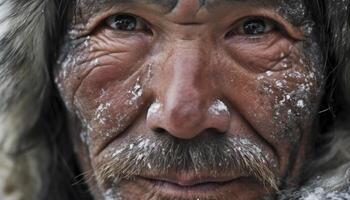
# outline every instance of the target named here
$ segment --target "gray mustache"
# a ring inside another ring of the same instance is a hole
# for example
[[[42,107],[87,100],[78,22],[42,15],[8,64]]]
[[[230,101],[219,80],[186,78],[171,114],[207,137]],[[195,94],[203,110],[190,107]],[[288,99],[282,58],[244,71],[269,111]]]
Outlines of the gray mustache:
[[[96,177],[98,182],[102,184],[112,183],[115,184],[124,179],[128,180],[150,171],[155,172],[160,175],[166,175],[170,170],[174,170],[184,172],[197,172],[195,173],[205,172],[215,176],[215,174],[228,174],[239,171],[240,173],[254,177],[265,186],[278,190],[278,179],[276,175],[269,166],[267,158],[262,150],[248,139],[244,139],[225,136],[224,134],[220,135],[200,137],[189,140],[182,140],[166,134],[160,134],[151,136],[127,137],[124,141],[114,152],[110,152],[110,156],[105,157],[105,160],[96,165]]]

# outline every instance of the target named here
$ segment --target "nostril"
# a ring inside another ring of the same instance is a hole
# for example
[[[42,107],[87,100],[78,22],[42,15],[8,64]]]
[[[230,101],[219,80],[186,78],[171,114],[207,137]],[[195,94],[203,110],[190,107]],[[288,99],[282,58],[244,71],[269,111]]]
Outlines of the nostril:
[[[156,133],[163,133],[168,132],[163,128],[161,128],[157,127],[159,128],[155,128],[152,130]]]
[[[214,133],[216,134],[214,135],[219,134],[217,135],[226,134],[226,131],[222,131],[217,128],[209,128],[204,132],[212,133],[210,134]]]

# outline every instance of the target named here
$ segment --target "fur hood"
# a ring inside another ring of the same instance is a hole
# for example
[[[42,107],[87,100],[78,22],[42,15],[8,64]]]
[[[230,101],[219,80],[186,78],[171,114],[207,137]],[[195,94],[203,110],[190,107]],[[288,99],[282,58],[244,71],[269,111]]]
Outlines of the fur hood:
[[[52,79],[52,73],[57,51],[65,31],[66,13],[74,1],[66,0],[0,0],[0,199],[7,200],[38,200],[47,199],[47,194],[58,194],[50,199],[90,199],[86,195],[86,188],[79,184],[72,184],[78,172],[73,149],[62,148],[62,144],[69,144],[65,112]],[[328,83],[326,87],[326,97],[322,106],[327,108],[324,112],[320,110],[321,130],[325,130],[317,145],[317,155],[308,169],[305,173],[306,179],[301,187],[280,193],[279,199],[303,199],[307,200],[326,199],[350,199],[350,116],[349,112],[350,102],[350,0],[310,0],[314,18],[319,25],[321,42],[324,46],[324,54],[327,58]],[[62,177],[68,177],[66,181]]]

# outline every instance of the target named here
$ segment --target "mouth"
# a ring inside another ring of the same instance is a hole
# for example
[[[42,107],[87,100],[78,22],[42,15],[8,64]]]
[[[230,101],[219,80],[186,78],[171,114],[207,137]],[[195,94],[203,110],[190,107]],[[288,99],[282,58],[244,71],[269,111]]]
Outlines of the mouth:
[[[218,184],[223,185],[232,181],[234,179],[227,179],[229,180],[224,179],[220,180],[213,178],[193,180],[174,180],[163,178],[151,178],[141,177],[144,179],[153,182],[163,184],[163,183],[166,184],[172,185],[181,188],[194,188],[203,186],[208,185]]]
[[[223,199],[221,194],[227,194],[235,191],[235,190],[239,191],[239,187],[243,186],[247,181],[251,181],[252,178],[246,175],[228,176],[189,175],[185,174],[178,175],[170,174],[166,175],[168,176],[157,176],[149,175],[139,176],[136,178],[139,183],[151,190],[155,190],[159,194],[166,197],[178,199],[206,199],[209,197],[212,199]]]

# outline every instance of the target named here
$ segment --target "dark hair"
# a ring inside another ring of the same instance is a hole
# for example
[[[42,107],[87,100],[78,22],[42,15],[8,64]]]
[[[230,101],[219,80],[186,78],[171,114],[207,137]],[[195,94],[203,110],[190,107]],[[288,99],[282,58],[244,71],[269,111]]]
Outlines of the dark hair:
[[[49,176],[45,182],[47,183],[46,188],[43,188],[43,199],[52,200],[88,200],[93,199],[86,184],[83,180],[80,168],[73,148],[72,137],[69,130],[69,122],[66,109],[59,94],[58,90],[54,82],[54,67],[57,65],[58,53],[67,31],[69,24],[74,13],[74,9],[76,1],[72,0],[53,0],[55,9],[53,16],[47,17],[46,27],[47,39],[46,43],[47,54],[46,56],[49,69],[50,82],[47,90],[47,94],[41,117],[37,124],[40,128],[41,137],[46,141],[49,148],[49,152],[50,158],[48,172]],[[52,13],[47,14],[52,15]]]

